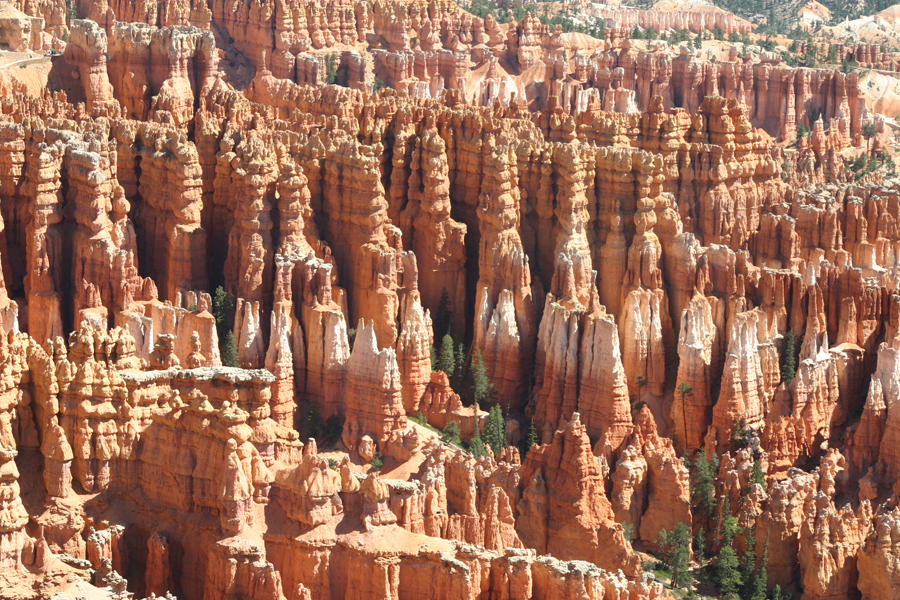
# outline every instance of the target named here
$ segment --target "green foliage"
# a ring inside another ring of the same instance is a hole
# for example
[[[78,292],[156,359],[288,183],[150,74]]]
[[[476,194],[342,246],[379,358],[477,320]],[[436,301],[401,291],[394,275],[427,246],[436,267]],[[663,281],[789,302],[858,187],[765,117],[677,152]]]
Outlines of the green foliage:
[[[846,74],[854,72],[858,69],[859,65],[855,60],[841,60],[841,71]]]
[[[533,420],[530,420],[528,429],[526,434],[525,441],[525,455],[530,450],[533,445],[539,444],[540,440]]]
[[[198,308],[199,307],[195,304],[191,304],[187,309],[188,312],[197,312]]]
[[[754,435],[753,431],[746,427],[746,422],[742,419],[737,419],[735,425],[731,441],[732,448],[736,450],[746,448],[750,446],[752,439]]]
[[[547,14],[546,7],[544,13],[539,18],[541,23],[548,26],[551,32],[558,24],[564,34],[574,32],[586,34],[599,39],[605,38],[605,19],[595,19],[590,23],[577,21],[566,13],[558,12],[551,17]]]
[[[775,41],[768,38],[764,39],[766,40],[761,40],[757,41],[757,45],[758,45],[764,50],[771,51],[775,50],[777,45]]]
[[[322,425],[317,403],[313,401],[309,403],[309,408],[307,414],[307,424],[306,422],[308,437],[318,438]]]
[[[637,25],[636,24],[630,36],[631,39],[644,39],[644,33],[642,29]]]
[[[335,54],[328,54],[325,58],[325,65],[326,69],[325,84],[333,84],[337,83],[337,70],[338,62]]]
[[[691,537],[690,532],[686,524],[682,522],[677,525],[669,532],[663,530],[658,534],[657,545],[662,562],[671,569],[671,584],[673,588],[680,588],[689,584],[691,580],[688,570],[689,566]]]
[[[449,333],[452,317],[452,313],[450,309],[450,299],[447,289],[443,287],[433,321],[433,329],[435,338],[441,338]]]
[[[353,328],[348,328],[348,340],[349,346],[352,352],[357,334],[357,329]]]
[[[753,577],[756,567],[756,555],[755,550],[756,544],[755,527],[751,527],[748,532],[746,543],[746,549],[740,563],[740,573],[742,584],[742,592],[741,597],[746,599],[749,595],[749,589],[753,581]]]
[[[629,523],[621,523],[623,530],[623,534],[626,540],[631,541],[633,537],[634,527],[633,523]]]
[[[695,457],[692,464],[691,499],[694,514],[701,524],[709,525],[713,517],[717,505],[715,489],[715,472],[704,450],[701,449]]]
[[[484,448],[484,443],[480,435],[477,431],[475,435],[470,441],[469,446],[469,450],[474,457],[477,458],[487,455]]]
[[[766,542],[760,562],[752,579],[747,586],[748,588],[745,597],[749,600],[766,600],[768,595],[767,592],[767,578],[768,548],[768,542]],[[780,588],[776,587],[776,594],[780,593]]]
[[[230,367],[239,367],[239,359],[238,350],[235,338],[232,332],[229,330],[226,334],[220,348],[220,355],[223,366]]]
[[[323,436],[328,443],[333,443],[340,438],[342,431],[342,427],[340,419],[337,415],[331,415],[325,422],[323,430]]]
[[[375,77],[373,81],[372,88],[372,93],[374,94],[378,92],[382,89],[386,87],[385,83],[379,78]],[[417,38],[413,38],[414,41]]]
[[[430,349],[430,357],[432,369],[432,373],[437,371],[440,370],[438,366],[438,352],[436,348],[432,345]]]
[[[505,445],[505,420],[499,405],[493,405],[485,422],[484,433],[484,442],[489,445],[496,456],[501,451]]]
[[[63,42],[67,42],[69,38],[69,31],[67,30],[63,32],[62,38],[61,38]]]
[[[330,469],[335,470],[337,470],[338,464],[337,460],[333,458],[326,458],[327,462]]]
[[[494,395],[494,387],[487,375],[487,371],[484,362],[480,349],[476,349],[473,357],[471,369],[473,394],[475,402],[483,409]]]
[[[445,334],[442,339],[438,356],[438,370],[444,371],[450,377],[454,377],[457,369],[457,364],[455,356],[454,342],[450,334]]]
[[[648,40],[655,40],[659,38],[659,31],[651,26],[645,30],[644,34],[644,38]]]
[[[642,388],[648,384],[647,378],[643,375],[637,375],[636,380],[636,384],[638,388]]]
[[[418,411],[417,415],[408,418],[421,425],[426,426],[428,425],[426,417],[422,411]]]
[[[751,483],[760,484],[766,490],[766,482],[765,475],[762,469],[761,462],[757,459],[755,459],[751,474]]]
[[[796,375],[796,345],[795,336],[792,329],[789,329],[782,340],[780,351],[781,373],[781,380],[785,385],[789,385]]]
[[[719,41],[724,41],[724,31],[720,28],[722,27],[716,27],[714,31],[714,38]]]
[[[717,559],[713,576],[713,580],[722,598],[726,600],[737,600],[739,591],[743,584],[741,577],[737,555],[733,547],[730,545],[721,548]]]
[[[696,37],[694,39],[693,44],[695,49],[701,49],[702,47],[702,38],[701,34],[698,33]]]
[[[446,442],[457,446],[461,446],[459,423],[455,420],[448,423],[441,432],[441,439]]]
[[[693,549],[696,556],[701,557],[706,557],[707,553],[706,548],[706,529],[702,526],[700,526],[693,538]]]
[[[690,31],[685,28],[680,29],[676,29],[671,31],[666,39],[667,42],[671,45],[677,45],[686,42],[690,42],[692,39],[690,35]]]
[[[788,600],[789,596],[785,595],[782,591],[781,586],[776,584],[773,590],[772,600]]]
[[[234,303],[234,295],[225,291],[223,287],[219,286],[215,291],[212,300],[212,311],[216,321],[217,328],[222,327],[227,327],[233,318],[235,306]]]
[[[384,459],[383,455],[378,451],[373,458],[371,462],[371,466],[373,470],[379,470],[383,467]]]
[[[741,574],[739,561],[733,546],[733,540],[741,531],[736,518],[731,515],[727,495],[723,503],[720,521],[720,531],[721,545],[713,573],[713,580],[722,598],[729,600],[737,600],[739,591],[743,586],[743,580]]]
[[[861,132],[864,137],[869,138],[873,137],[877,135],[877,129],[873,123],[867,123],[862,127]]]

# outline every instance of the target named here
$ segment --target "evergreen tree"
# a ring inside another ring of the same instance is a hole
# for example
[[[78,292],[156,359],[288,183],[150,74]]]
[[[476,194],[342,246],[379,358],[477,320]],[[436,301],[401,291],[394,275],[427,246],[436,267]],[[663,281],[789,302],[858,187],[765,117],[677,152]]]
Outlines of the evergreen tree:
[[[229,328],[229,321],[233,318],[234,308],[234,296],[226,292],[222,286],[218,286],[214,293],[212,300],[212,311],[216,321],[216,325],[219,330],[221,340],[224,329]]]
[[[321,426],[321,420],[316,402],[312,401],[309,405],[307,416],[307,429],[309,437],[318,437]]]
[[[460,429],[457,421],[453,420],[448,423],[441,432],[441,439],[446,442],[452,444],[459,446],[460,444]]]
[[[783,593],[780,585],[776,584],[773,590],[772,600],[787,600],[787,597]]]
[[[335,84],[337,81],[337,57],[333,54],[328,54],[325,58],[326,73],[325,80],[325,84]]]
[[[702,47],[702,38],[701,34],[698,33],[698,34],[695,39],[694,38],[693,44],[696,49],[701,49]]]
[[[477,458],[487,455],[484,448],[484,443],[479,433],[475,433],[477,434],[471,439],[469,446],[470,451],[476,459]]]
[[[722,507],[721,544],[713,576],[713,580],[716,585],[721,596],[725,600],[737,600],[739,591],[743,586],[739,561],[733,546],[733,539],[741,530],[735,517],[730,516],[730,509],[727,495]]]
[[[765,475],[762,469],[761,462],[757,459],[755,459],[751,474],[751,483],[760,484],[766,490],[766,484]]]
[[[708,526],[716,508],[716,503],[714,479],[715,475],[707,458],[705,450],[701,449],[693,459],[693,480],[691,488],[691,497],[693,510],[700,523]]]
[[[450,332],[450,325],[452,318],[452,313],[450,310],[450,299],[447,289],[443,287],[433,322],[433,330],[436,338],[441,338]]]
[[[686,524],[682,522],[675,526],[671,531],[661,530],[658,534],[656,542],[658,554],[661,561],[672,570],[671,583],[672,588],[679,588],[689,584],[691,579],[689,573],[690,551],[691,538],[689,529]]]
[[[232,332],[229,330],[225,335],[220,351],[221,361],[224,366],[229,367],[239,367],[239,359],[238,350],[235,338]]]
[[[667,554],[667,562],[672,569],[672,578],[671,583],[673,588],[679,588],[687,585],[692,581],[689,573],[690,551],[691,538],[689,529],[685,523],[681,521],[672,531],[668,536],[669,546],[669,550]]]
[[[458,379],[462,379],[465,373],[465,369],[466,355],[464,345],[463,343],[459,343],[456,348],[456,352],[455,356],[456,360],[456,369],[455,374]]]
[[[499,405],[495,405],[491,408],[485,424],[484,441],[489,445],[496,456],[501,451],[505,444],[505,420]]]
[[[493,396],[494,390],[493,386],[488,377],[482,354],[480,350],[476,349],[473,357],[471,370],[472,376],[474,401],[484,409],[488,400]]]
[[[756,569],[756,555],[755,550],[756,544],[755,531],[755,527],[751,527],[748,532],[746,543],[746,549],[740,563],[740,574],[743,585],[742,594],[742,598],[748,598],[753,580],[753,576]]]
[[[529,423],[529,427],[526,434],[525,444],[526,446],[525,451],[526,455],[530,450],[532,446],[539,443],[539,439],[533,419]]]
[[[768,540],[764,546],[761,559],[752,581],[749,585],[748,595],[747,596],[748,600],[766,600],[767,596],[767,574],[768,552]],[[779,593],[781,590],[777,588]]]
[[[785,385],[789,385],[796,375],[796,364],[795,335],[790,328],[782,340],[781,353],[781,380]]]
[[[439,370],[438,362],[439,362],[437,349],[432,345],[430,349],[430,355],[432,372],[435,372]]]
[[[438,370],[443,371],[447,374],[448,378],[454,377],[456,372],[456,364],[454,348],[454,342],[451,335],[447,334],[442,337],[438,358]]]

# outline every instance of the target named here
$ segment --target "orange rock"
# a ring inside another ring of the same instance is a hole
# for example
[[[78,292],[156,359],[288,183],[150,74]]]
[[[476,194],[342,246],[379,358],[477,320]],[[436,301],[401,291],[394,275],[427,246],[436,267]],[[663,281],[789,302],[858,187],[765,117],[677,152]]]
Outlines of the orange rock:
[[[614,513],[604,489],[605,464],[591,453],[589,440],[576,412],[566,426],[556,432],[551,443],[532,448],[522,466],[522,481],[528,482],[517,508],[517,530],[525,546],[565,558],[591,561],[603,568],[620,569],[633,578],[640,573],[640,562],[624,538],[621,528],[613,521]]]

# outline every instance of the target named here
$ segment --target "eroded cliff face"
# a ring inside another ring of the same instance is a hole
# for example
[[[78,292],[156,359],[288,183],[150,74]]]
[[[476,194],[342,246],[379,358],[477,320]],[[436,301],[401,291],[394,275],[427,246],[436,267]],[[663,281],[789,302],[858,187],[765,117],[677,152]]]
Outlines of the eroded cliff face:
[[[641,553],[682,522],[696,535],[708,523],[737,518],[736,549],[767,556],[766,581],[811,599],[892,597],[898,585],[895,505],[900,459],[898,263],[900,182],[875,175],[847,184],[840,157],[868,120],[853,78],[831,70],[789,69],[772,56],[712,63],[692,54],[632,49],[618,30],[568,61],[562,34],[531,15],[504,25],[474,17],[448,2],[128,2],[78,1],[79,19],[56,21],[53,2],[25,3],[69,42],[55,66],[67,91],[32,97],[0,78],[0,580],[25,598],[77,593],[75,579],[139,597],[171,593],[187,600],[353,598],[662,598],[664,587],[642,571]],[[690,465],[700,449],[719,458],[713,514],[698,514]],[[791,138],[802,123],[813,131],[789,157],[771,137]],[[493,431],[488,405],[500,405],[506,426]],[[395,89],[370,93],[371,74]],[[450,333],[453,364],[437,351]],[[714,547],[719,533],[703,530]]]

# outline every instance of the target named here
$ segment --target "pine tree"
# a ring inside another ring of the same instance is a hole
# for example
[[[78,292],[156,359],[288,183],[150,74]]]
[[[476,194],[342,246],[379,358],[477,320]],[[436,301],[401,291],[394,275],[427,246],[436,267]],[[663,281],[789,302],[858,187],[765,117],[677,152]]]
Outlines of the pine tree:
[[[681,522],[673,528],[672,532],[668,535],[669,549],[666,559],[672,570],[672,578],[671,583],[673,588],[679,588],[689,584],[691,579],[689,574],[690,550],[691,538],[689,529],[685,523]]]
[[[499,405],[495,405],[491,408],[485,424],[484,442],[489,445],[496,456],[501,451],[505,444],[505,420]]]
[[[533,445],[538,444],[540,440],[539,439],[533,419],[529,423],[529,427],[526,434],[526,438],[525,442],[526,446],[525,453],[529,452]]]
[[[721,544],[714,572],[713,579],[723,600],[736,600],[743,585],[738,557],[733,547],[733,541],[735,536],[740,533],[741,529],[736,518],[730,515],[730,509],[727,495],[722,507]]]
[[[454,342],[451,335],[447,334],[442,337],[438,358],[438,370],[443,371],[447,374],[448,378],[454,377],[456,368],[456,364],[454,348]]]
[[[743,585],[742,594],[742,598],[747,598],[750,592],[750,588],[753,582],[753,576],[756,569],[756,555],[755,550],[756,544],[755,531],[755,527],[751,527],[748,532],[746,543],[746,549],[740,563],[740,574]]]
[[[693,463],[694,476],[691,488],[691,497],[693,509],[701,524],[709,525],[709,522],[713,515],[716,507],[715,489],[714,480],[715,475],[707,458],[705,450],[701,449],[694,458]]]
[[[782,340],[781,355],[781,380],[785,385],[789,385],[796,375],[796,362],[795,335],[790,328]]]
[[[436,372],[436,371],[440,370],[438,364],[439,361],[437,348],[432,345],[430,349],[430,355],[432,372]]]
[[[484,408],[488,400],[493,396],[494,390],[493,386],[488,377],[482,354],[480,350],[476,349],[473,357],[471,371],[472,375],[474,400],[480,407]]]
[[[766,600],[767,596],[767,574],[768,552],[768,540],[764,546],[760,562],[752,581],[749,585],[748,595],[747,596],[748,600]],[[780,588],[775,587],[780,593]]]
[[[738,592],[742,586],[742,582],[737,555],[734,549],[731,545],[727,545],[720,550],[716,564],[714,575],[714,581],[722,598],[726,600],[737,600],[738,596]]]
[[[766,490],[766,482],[765,475],[762,469],[761,462],[757,459],[755,459],[751,474],[751,483],[760,484]]]
[[[452,318],[452,313],[450,310],[450,299],[447,289],[443,287],[433,322],[433,330],[436,338],[441,338],[450,332],[450,325]]]
[[[776,584],[773,590],[772,600],[787,600],[782,591],[780,585]]]
[[[238,350],[235,338],[232,332],[228,331],[225,335],[220,352],[222,364],[227,367],[239,367],[239,361]]]
[[[452,444],[459,446],[460,444],[460,429],[457,421],[453,420],[448,423],[441,432],[441,439],[446,442]]]
[[[479,433],[477,433],[471,440],[469,444],[469,448],[474,457],[477,458],[487,455],[484,448],[484,443]]]

